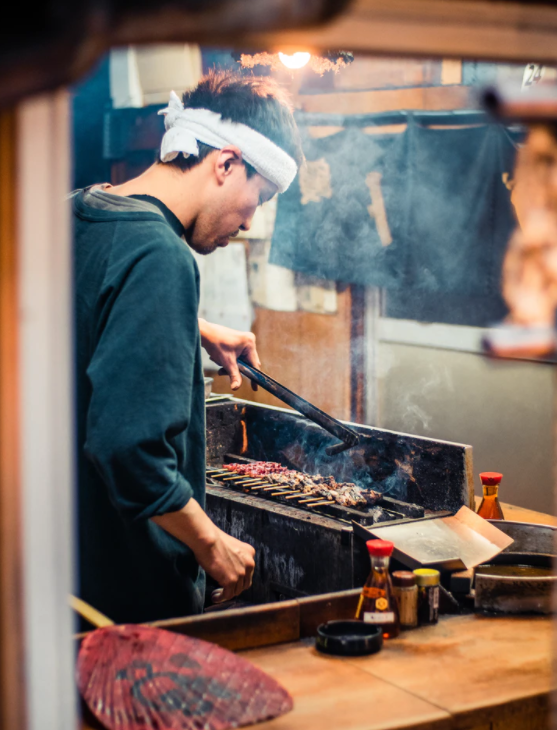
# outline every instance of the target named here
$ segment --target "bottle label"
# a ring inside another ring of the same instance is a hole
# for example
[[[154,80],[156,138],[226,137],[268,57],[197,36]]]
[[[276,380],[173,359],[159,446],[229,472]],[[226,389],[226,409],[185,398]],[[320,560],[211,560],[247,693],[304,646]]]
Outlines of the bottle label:
[[[437,611],[439,607],[439,596],[440,592],[439,590],[439,586],[434,586],[431,591],[431,604],[433,611]]]
[[[384,598],[386,594],[385,590],[373,586],[371,587],[364,587],[362,592],[364,597],[370,599],[375,599]]]
[[[363,619],[365,623],[376,624],[381,624],[390,623],[395,621],[395,617],[394,612],[364,612]]]

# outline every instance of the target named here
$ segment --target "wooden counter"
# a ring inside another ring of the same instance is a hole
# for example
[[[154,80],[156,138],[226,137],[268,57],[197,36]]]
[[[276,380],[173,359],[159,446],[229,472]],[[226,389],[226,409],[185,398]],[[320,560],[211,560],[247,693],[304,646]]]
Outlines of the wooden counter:
[[[503,502],[501,502],[501,505],[505,519],[509,521],[516,521],[557,526],[557,517]],[[481,503],[481,497],[475,496],[476,511]]]
[[[160,627],[209,640],[235,650],[281,682],[294,697],[294,711],[280,718],[257,726],[259,730],[544,730],[549,727],[549,698],[552,681],[553,622],[551,618],[530,616],[488,618],[478,615],[443,617],[437,626],[425,627],[402,633],[397,639],[386,641],[382,651],[371,657],[341,658],[324,655],[316,651],[313,638],[316,626],[324,620],[353,616],[359,590],[342,593],[303,599],[158,623]],[[555,518],[508,505],[502,505],[509,520],[556,524]],[[82,730],[101,727],[91,718],[84,722]]]
[[[451,730],[541,730],[548,727],[551,669],[552,620],[548,618],[484,618],[473,616],[444,617],[437,626],[405,632],[398,638],[387,642],[379,654],[368,657],[348,659],[324,656],[316,651],[311,640],[242,652],[245,657],[280,681],[294,696],[295,708],[289,715],[259,726],[260,730],[315,730],[325,728],[338,728],[344,730],[398,730],[404,728]]]
[[[553,685],[552,666],[553,623],[550,617],[507,617],[489,618],[476,615],[443,617],[437,626],[425,627],[402,633],[397,639],[385,642],[383,650],[377,655],[352,659],[329,657],[316,651],[313,640],[308,639],[288,644],[241,652],[245,657],[280,681],[291,693],[295,701],[294,711],[284,717],[258,726],[260,730],[320,730],[336,728],[344,730],[398,730],[404,728],[447,730],[542,730],[549,727],[549,691]],[[555,517],[503,503],[504,516],[510,520],[557,525]]]

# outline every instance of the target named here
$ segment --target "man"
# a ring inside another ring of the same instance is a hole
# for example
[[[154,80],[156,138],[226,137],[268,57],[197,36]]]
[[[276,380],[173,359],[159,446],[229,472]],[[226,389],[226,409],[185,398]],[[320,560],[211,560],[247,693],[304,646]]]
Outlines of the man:
[[[254,548],[220,531],[205,514],[205,408],[200,343],[229,374],[234,390],[242,382],[235,359],[241,355],[259,366],[253,335],[198,321],[199,275],[189,247],[205,255],[224,245],[240,230],[248,230],[257,206],[288,187],[302,158],[298,134],[288,103],[272,80],[212,73],[184,97],[185,109],[174,93],[164,113],[166,130],[161,146],[160,160],[142,175],[119,186],[102,185],[76,192],[72,197],[75,223],[75,293],[79,500],[80,596],[118,622],[137,622],[201,612],[204,598],[204,570],[221,586],[215,600],[228,600],[250,586],[254,565]]]

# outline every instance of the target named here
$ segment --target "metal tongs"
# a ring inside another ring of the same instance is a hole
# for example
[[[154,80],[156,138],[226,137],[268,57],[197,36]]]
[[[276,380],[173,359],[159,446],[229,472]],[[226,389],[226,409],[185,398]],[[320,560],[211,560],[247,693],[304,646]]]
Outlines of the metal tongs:
[[[330,433],[340,439],[341,443],[336,444],[326,447],[326,454],[330,456],[336,455],[350,448],[371,441],[371,437],[360,434],[310,403],[276,381],[268,375],[238,358],[237,362],[240,372],[252,381]]]

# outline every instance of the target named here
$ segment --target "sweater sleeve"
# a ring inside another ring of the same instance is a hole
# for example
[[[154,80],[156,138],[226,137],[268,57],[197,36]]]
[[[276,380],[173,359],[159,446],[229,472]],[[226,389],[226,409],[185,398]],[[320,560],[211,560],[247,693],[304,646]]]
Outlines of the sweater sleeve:
[[[93,389],[87,419],[85,450],[107,487],[110,500],[121,515],[129,520],[141,520],[181,509],[192,496],[192,486],[179,470],[179,465],[185,461],[185,431],[189,428],[192,391],[197,376],[195,365],[199,342],[197,315],[198,302],[194,261],[188,251],[180,249],[181,242],[167,240],[159,236],[159,240],[134,250],[133,257],[123,254],[119,260],[108,262],[96,345],[87,373]]]

